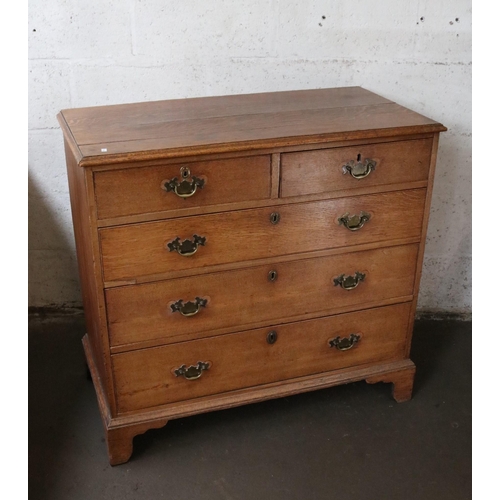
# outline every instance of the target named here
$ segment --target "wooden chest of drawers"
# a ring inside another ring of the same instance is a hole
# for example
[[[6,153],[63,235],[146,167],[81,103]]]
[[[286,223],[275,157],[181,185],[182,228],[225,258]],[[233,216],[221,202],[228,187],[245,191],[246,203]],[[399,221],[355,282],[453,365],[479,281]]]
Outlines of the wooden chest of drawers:
[[[65,110],[57,115],[64,134],[73,219],[88,334],[82,339],[105,427],[110,464],[124,463],[131,457],[133,436],[162,426],[171,419],[360,380],[392,383],[396,401],[410,399],[415,368],[409,357],[439,135],[446,127],[361,88],[343,88],[191,99]]]

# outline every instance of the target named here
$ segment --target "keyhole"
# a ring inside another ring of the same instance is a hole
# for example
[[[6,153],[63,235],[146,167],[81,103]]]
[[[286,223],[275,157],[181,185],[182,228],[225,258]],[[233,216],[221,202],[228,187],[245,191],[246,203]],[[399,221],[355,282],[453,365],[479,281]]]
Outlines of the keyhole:
[[[266,339],[268,344],[273,344],[276,342],[277,338],[277,332],[275,331],[271,331],[267,334],[267,338]]]
[[[271,214],[270,219],[271,223],[275,225],[276,224],[280,221],[280,214],[276,212],[275,212]]]
[[[357,158],[358,163],[361,159],[361,154],[358,154],[357,157]]]
[[[277,271],[273,270],[271,270],[268,274],[268,280],[272,282],[276,281],[278,275]]]
[[[183,179],[186,179],[190,174],[190,169],[187,167],[182,167],[181,170],[181,175]]]

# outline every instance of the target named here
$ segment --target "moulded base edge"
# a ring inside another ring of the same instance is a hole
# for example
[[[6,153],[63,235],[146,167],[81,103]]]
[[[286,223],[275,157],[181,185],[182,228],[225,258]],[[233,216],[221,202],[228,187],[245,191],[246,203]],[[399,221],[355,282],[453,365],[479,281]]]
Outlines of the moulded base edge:
[[[83,339],[85,354],[96,392],[101,416],[105,431],[110,465],[116,465],[128,462],[133,452],[133,437],[149,430],[163,427],[170,420],[212,411],[225,409],[275,398],[287,396],[362,380],[371,383],[383,382],[393,384],[393,396],[396,401],[401,402],[411,399],[415,369],[414,363],[408,358],[391,362],[347,368],[238,390],[169,404],[158,408],[112,417],[103,387],[97,371],[91,346],[87,334]]]

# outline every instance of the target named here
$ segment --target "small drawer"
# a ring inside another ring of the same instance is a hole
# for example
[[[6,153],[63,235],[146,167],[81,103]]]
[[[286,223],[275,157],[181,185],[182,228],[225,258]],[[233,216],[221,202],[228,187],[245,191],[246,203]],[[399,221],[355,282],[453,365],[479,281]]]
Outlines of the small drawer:
[[[432,144],[432,138],[406,141],[374,144],[281,154],[281,197],[288,197],[322,193],[364,187],[386,185],[427,180],[430,163]]]
[[[293,318],[308,314],[332,314],[339,308],[349,306],[361,309],[376,305],[378,301],[408,297],[413,293],[414,278],[419,244],[412,244],[331,256],[291,261],[139,285],[132,285],[107,289],[105,293],[108,316],[108,327],[111,345],[116,346],[146,341],[162,342],[162,338],[188,337],[194,332],[199,336],[208,336],[240,328],[249,328],[259,323]]]
[[[418,189],[295,204],[190,217],[101,229],[100,233],[104,278],[106,282],[138,279],[148,280],[150,276],[181,270],[194,271],[201,267],[273,257],[399,239],[420,237],[426,190]],[[350,229],[340,222],[342,218]]]
[[[112,362],[117,397],[118,411],[122,413],[225,392],[358,365],[395,360],[404,357],[410,302],[381,308],[231,334],[156,348],[146,349],[113,355]]]
[[[270,197],[271,181],[271,159],[269,155],[255,156],[188,163],[190,162],[151,167],[132,168],[94,172],[94,179],[98,218],[101,219],[212,205],[265,199]]]

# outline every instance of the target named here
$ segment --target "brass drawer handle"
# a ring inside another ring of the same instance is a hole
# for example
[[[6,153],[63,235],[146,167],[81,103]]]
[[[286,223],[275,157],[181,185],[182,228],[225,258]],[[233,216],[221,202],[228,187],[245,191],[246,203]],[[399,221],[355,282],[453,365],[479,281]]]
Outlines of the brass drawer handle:
[[[337,350],[344,351],[349,350],[360,341],[360,335],[356,334],[352,334],[348,337],[341,338],[340,336],[335,338],[328,341],[329,345],[332,349],[334,346]]]
[[[187,380],[194,380],[199,379],[205,370],[209,370],[210,366],[210,362],[205,362],[199,361],[196,365],[192,365],[188,367],[185,364],[174,370],[175,377],[183,376]]]
[[[207,238],[197,235],[193,235],[193,241],[187,239],[181,242],[181,239],[178,237],[171,242],[167,243],[167,246],[170,252],[175,251],[182,256],[188,257],[194,255],[197,251],[200,246],[204,246]]]
[[[356,231],[362,228],[366,222],[370,220],[371,215],[367,213],[362,212],[358,215],[350,215],[348,212],[338,219],[338,223],[345,226],[348,230],[352,231]]]
[[[376,162],[370,159],[365,159],[365,162],[351,160],[347,164],[343,165],[342,170],[343,174],[349,173],[352,177],[359,180],[364,178],[368,176],[375,168]]]
[[[190,197],[194,195],[198,188],[202,189],[205,183],[204,179],[199,178],[194,176],[189,181],[188,179],[190,175],[190,169],[187,167],[182,167],[180,170],[182,180],[180,183],[177,177],[175,177],[171,180],[163,181],[163,188],[168,192],[172,191],[179,197],[185,199]]]
[[[189,301],[189,302],[184,303],[182,299],[178,301],[171,305],[172,312],[180,312],[181,315],[188,317],[196,315],[199,311],[201,307],[206,307],[207,300],[199,297],[196,297],[194,302]]]
[[[343,274],[339,276],[333,280],[335,286],[339,286],[345,290],[353,290],[365,279],[366,275],[357,271],[354,276],[350,275],[351,276],[346,276]]]

